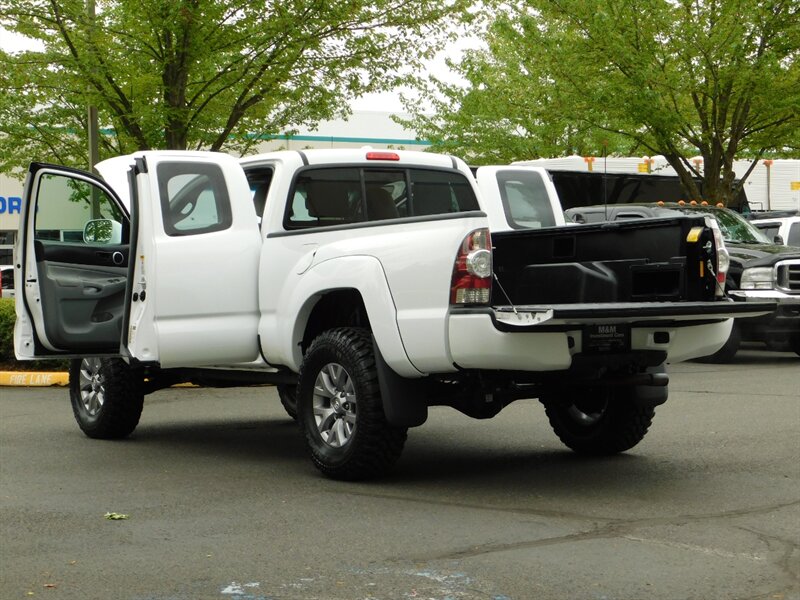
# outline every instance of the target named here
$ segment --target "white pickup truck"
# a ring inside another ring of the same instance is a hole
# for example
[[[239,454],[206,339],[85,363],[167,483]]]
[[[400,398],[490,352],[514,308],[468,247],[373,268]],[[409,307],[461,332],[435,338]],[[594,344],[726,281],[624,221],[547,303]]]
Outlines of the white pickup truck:
[[[331,478],[358,479],[385,473],[401,455],[408,428],[425,423],[429,406],[448,405],[476,418],[490,418],[515,399],[539,398],[557,435],[574,451],[591,454],[619,453],[637,444],[648,431],[656,406],[667,399],[665,363],[711,354],[728,338],[732,316],[759,315],[775,307],[726,302],[717,283],[724,280],[725,254],[718,232],[703,218],[681,217],[660,221],[514,230],[485,199],[465,162],[447,155],[363,150],[281,151],[242,159],[214,153],[157,151],[115,158],[96,166],[102,176],[35,162],[29,169],[16,252],[18,290],[15,346],[18,359],[72,357],[70,396],[77,423],[90,438],[117,438],[129,435],[139,422],[145,394],[184,380],[219,386],[276,383],[285,407],[299,421],[315,466]],[[505,202],[521,184],[494,171],[494,181]]]

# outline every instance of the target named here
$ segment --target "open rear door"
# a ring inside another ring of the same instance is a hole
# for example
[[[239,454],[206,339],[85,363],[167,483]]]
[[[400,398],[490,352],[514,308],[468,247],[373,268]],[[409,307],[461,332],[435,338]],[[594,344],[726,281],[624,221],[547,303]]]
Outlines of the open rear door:
[[[205,152],[145,152],[134,155],[131,182],[135,248],[133,252],[129,318],[125,330],[127,349],[132,357],[144,362],[158,362],[162,367],[227,365],[256,361],[259,355],[257,332],[259,319],[258,282],[261,236],[248,182],[237,160],[225,154]]]
[[[122,202],[105,182],[84,172],[44,165],[31,165],[20,230],[25,292],[23,302],[18,301],[17,352],[21,357],[118,355],[164,367],[225,365],[254,361],[258,356],[258,273],[261,239],[246,177],[236,160],[223,154],[195,152],[145,152],[97,165],[106,180],[120,185],[120,170],[129,171],[130,217]]]

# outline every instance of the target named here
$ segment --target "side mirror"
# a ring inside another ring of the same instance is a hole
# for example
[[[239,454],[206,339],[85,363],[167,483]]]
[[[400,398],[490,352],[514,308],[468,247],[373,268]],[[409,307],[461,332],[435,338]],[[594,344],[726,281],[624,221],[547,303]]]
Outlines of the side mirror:
[[[120,223],[109,219],[96,219],[88,221],[85,225],[83,233],[83,241],[88,244],[116,245],[121,243],[122,237],[122,227]]]
[[[784,245],[785,242],[784,241],[781,235],[776,235],[773,240],[776,245]]]

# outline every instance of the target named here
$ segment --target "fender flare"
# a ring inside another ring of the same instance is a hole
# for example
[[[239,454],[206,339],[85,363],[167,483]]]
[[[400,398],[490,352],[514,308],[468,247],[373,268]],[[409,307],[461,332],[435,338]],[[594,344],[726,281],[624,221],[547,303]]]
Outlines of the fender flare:
[[[323,261],[314,264],[301,274],[295,275],[284,289],[288,292],[280,299],[277,310],[273,315],[263,316],[260,331],[264,353],[270,363],[284,365],[297,373],[302,362],[302,351],[300,345],[310,316],[316,303],[328,292],[349,289],[357,291],[361,296],[371,324],[373,337],[387,365],[401,377],[418,378],[424,376],[413,365],[407,356],[397,323],[397,312],[383,267],[376,257],[365,255],[352,255]]]

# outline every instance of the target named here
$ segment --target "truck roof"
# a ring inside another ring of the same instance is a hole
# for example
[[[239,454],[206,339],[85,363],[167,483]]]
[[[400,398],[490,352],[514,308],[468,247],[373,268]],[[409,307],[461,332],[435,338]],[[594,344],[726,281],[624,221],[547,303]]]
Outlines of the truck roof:
[[[458,168],[460,164],[464,169],[467,165],[459,159],[452,156],[418,151],[375,149],[367,147],[355,149],[325,149],[287,150],[264,153],[241,158],[240,163],[247,165],[267,161],[294,162],[299,158],[304,164],[314,165],[323,164],[379,163],[428,166],[442,168]]]

